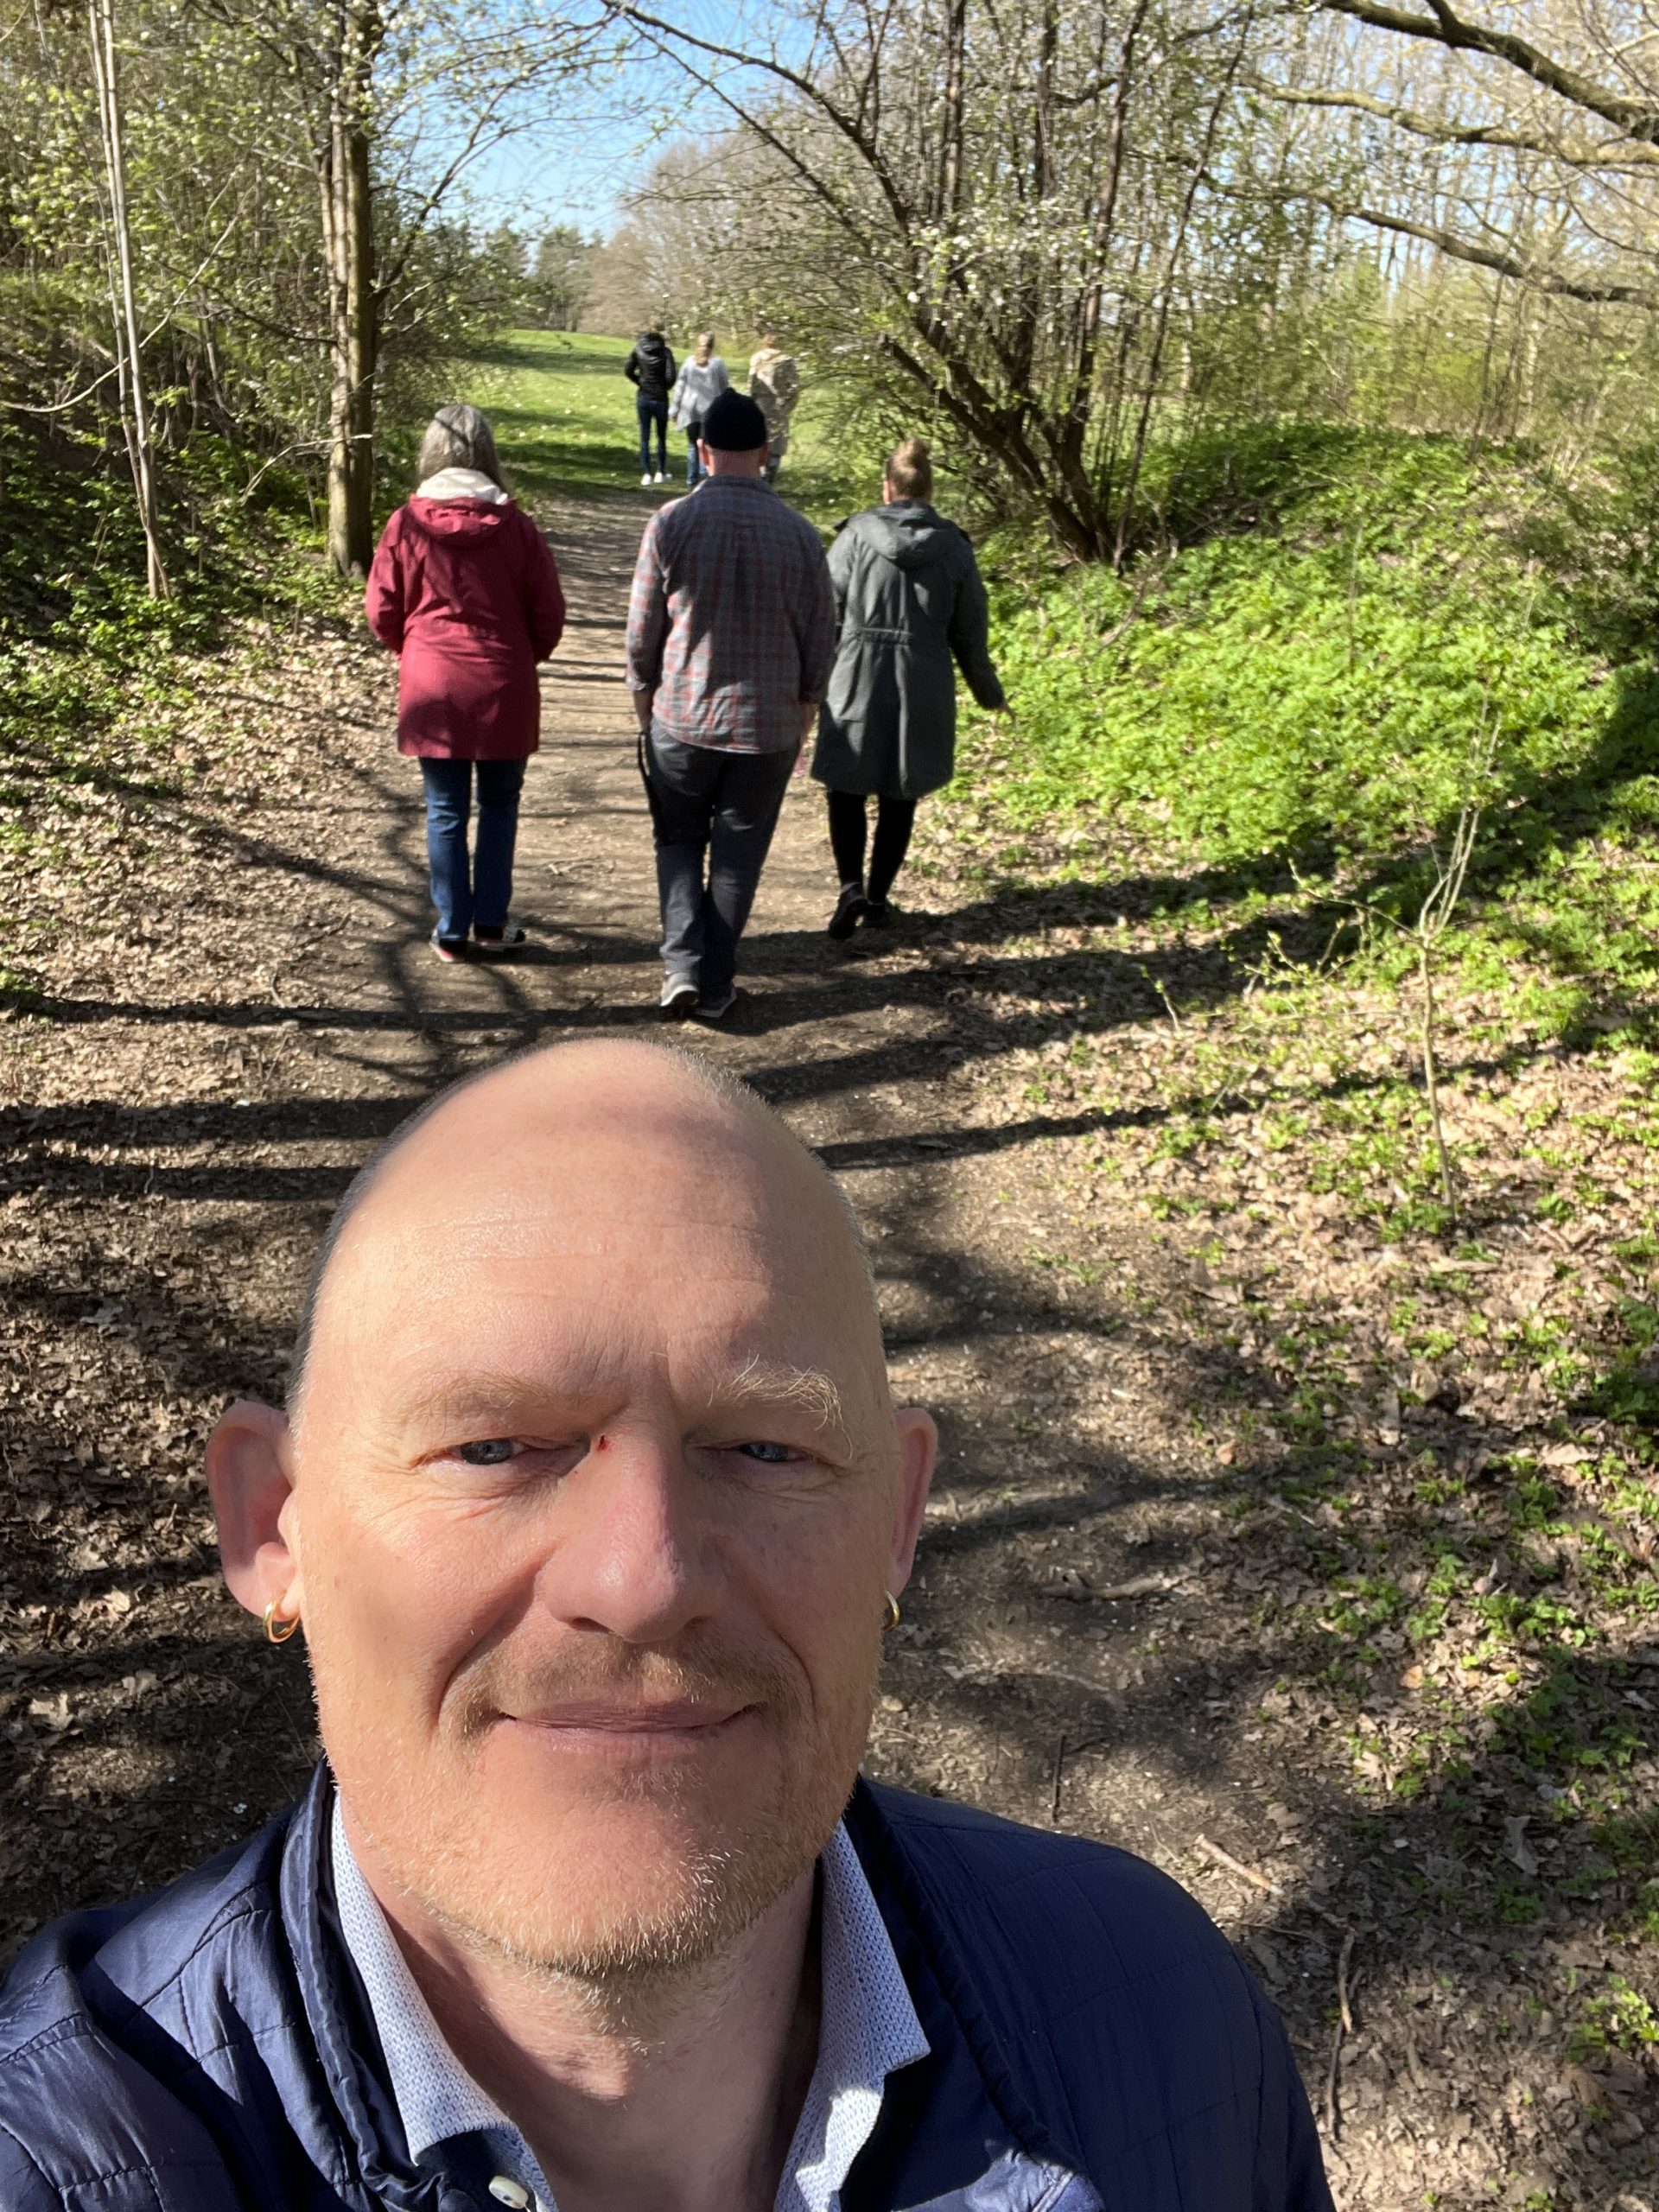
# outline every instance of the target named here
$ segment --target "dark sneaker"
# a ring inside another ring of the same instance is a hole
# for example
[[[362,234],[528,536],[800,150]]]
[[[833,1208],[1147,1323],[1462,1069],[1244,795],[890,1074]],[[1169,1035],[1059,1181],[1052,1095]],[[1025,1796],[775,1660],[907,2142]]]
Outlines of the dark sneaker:
[[[880,929],[891,928],[899,918],[899,912],[887,899],[874,900],[867,899],[864,903],[863,919],[867,926]]]
[[[735,986],[719,999],[701,1001],[695,1008],[695,1018],[708,1026],[720,1026],[740,1015],[748,1003],[748,994]]]
[[[429,941],[436,957],[446,963],[463,963],[468,957],[469,947],[467,939],[440,937],[435,931]]]
[[[659,1002],[660,1018],[665,1021],[681,1021],[690,1018],[698,1011],[699,992],[696,984],[684,979],[671,979],[665,982]]]
[[[861,885],[855,882],[842,884],[835,909],[827,925],[828,933],[834,940],[843,941],[851,937],[868,912],[868,902]]]
[[[500,957],[521,950],[528,943],[527,933],[522,926],[510,920],[506,925],[493,928],[474,926],[474,937],[476,951],[484,957]]]

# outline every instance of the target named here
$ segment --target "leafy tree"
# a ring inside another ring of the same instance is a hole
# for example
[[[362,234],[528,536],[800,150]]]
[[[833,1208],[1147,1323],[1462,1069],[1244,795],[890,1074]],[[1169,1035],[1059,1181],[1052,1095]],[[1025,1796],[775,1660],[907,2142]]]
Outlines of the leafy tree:
[[[556,330],[574,330],[578,327],[590,296],[593,243],[573,224],[558,224],[544,231],[535,242],[527,288],[527,299],[532,316],[543,327]]]
[[[480,300],[503,301],[499,267],[458,218],[458,195],[480,157],[512,133],[556,127],[562,103],[606,57],[607,0],[497,0],[483,12],[450,0],[89,0],[108,16],[107,55],[117,89],[126,254],[112,211],[108,111],[87,71],[88,16],[59,4],[20,17],[0,45],[0,102],[20,127],[0,139],[0,366],[11,406],[101,421],[118,391],[130,426],[139,392],[151,396],[155,443],[164,452],[207,428],[271,461],[321,459],[327,483],[330,552],[343,573],[364,569],[372,553],[377,396],[390,377],[466,330]]]

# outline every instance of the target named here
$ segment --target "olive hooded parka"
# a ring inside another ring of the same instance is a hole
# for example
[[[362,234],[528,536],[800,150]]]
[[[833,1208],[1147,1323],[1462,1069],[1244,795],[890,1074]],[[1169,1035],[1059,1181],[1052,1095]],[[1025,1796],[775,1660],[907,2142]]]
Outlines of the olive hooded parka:
[[[977,702],[988,710],[1007,703],[988,652],[987,601],[970,543],[963,532],[925,503],[904,500],[865,510],[843,524],[828,555],[839,621],[836,655],[819,722],[812,775],[833,791],[913,800],[945,785],[954,772],[957,667]]]

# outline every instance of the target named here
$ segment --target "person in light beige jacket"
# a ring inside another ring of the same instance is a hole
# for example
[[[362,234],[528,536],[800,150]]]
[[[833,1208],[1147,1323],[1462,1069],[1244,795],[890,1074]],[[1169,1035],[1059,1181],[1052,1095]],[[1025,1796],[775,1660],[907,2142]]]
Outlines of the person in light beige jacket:
[[[759,348],[751,359],[748,385],[749,396],[760,404],[766,418],[768,432],[768,458],[766,471],[766,481],[774,482],[788,445],[790,420],[800,392],[799,372],[794,358],[782,350],[776,332],[769,328],[762,332]]]

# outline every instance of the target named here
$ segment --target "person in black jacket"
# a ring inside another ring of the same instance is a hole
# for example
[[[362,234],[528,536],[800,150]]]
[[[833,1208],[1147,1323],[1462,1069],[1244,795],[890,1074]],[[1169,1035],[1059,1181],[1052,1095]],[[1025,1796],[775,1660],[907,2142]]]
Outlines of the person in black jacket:
[[[667,434],[670,396],[678,371],[676,359],[662,332],[653,327],[639,334],[624,365],[624,374],[635,385],[642,486],[667,482]],[[651,445],[653,429],[656,439],[656,468],[652,470]]]
[[[1175,1883],[1128,1853],[860,1780],[882,1656],[911,1570],[937,1445],[930,1416],[892,1401],[872,1276],[850,1206],[817,1158],[753,1094],[702,1060],[639,1042],[588,1039],[548,1047],[467,1078],[415,1117],[358,1176],[329,1230],[296,1345],[287,1410],[240,1401],[214,1430],[207,1465],[226,1580],[273,1643],[303,1628],[325,1759],[299,1807],[160,1896],[79,1912],[35,1937],[0,1994],[0,2209],[15,2212],[1332,2212],[1313,2123],[1282,2028],[1238,1955]],[[280,1663],[249,1651],[250,1694],[271,1694]]]

